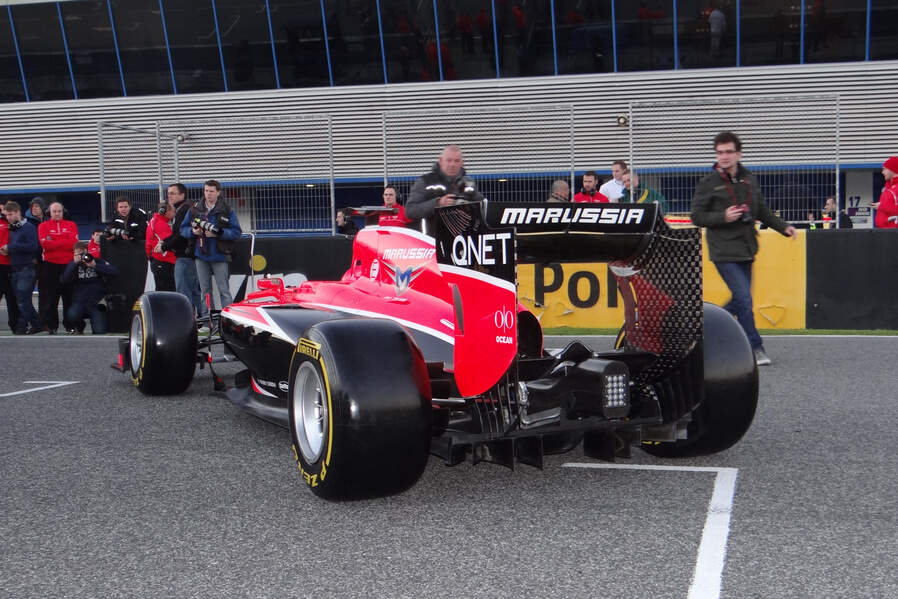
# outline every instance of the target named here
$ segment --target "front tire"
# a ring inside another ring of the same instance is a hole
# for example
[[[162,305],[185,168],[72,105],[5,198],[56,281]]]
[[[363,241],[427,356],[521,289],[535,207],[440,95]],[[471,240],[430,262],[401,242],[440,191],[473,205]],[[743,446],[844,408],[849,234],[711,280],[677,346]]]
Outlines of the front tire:
[[[303,478],[315,495],[331,500],[340,500],[390,495],[405,490],[416,482],[425,468],[429,455],[431,428],[430,384],[425,363],[419,349],[404,329],[392,321],[373,319],[342,319],[317,323],[308,329],[298,343],[290,367],[289,390],[289,421],[294,455]]]
[[[728,449],[741,439],[748,430],[753,420],[757,406],[759,385],[757,368],[753,352],[746,336],[740,325],[728,312],[712,304],[704,303],[704,328],[703,349],[704,371],[704,401],[692,414],[692,419],[687,427],[687,438],[673,442],[645,442],[641,446],[647,453],[659,457],[672,458],[708,455]]]
[[[181,393],[190,385],[195,371],[198,339],[193,307],[186,296],[173,292],[149,292],[140,297],[134,308],[131,323],[129,342],[129,353],[132,381],[142,393],[149,395],[173,395]]]

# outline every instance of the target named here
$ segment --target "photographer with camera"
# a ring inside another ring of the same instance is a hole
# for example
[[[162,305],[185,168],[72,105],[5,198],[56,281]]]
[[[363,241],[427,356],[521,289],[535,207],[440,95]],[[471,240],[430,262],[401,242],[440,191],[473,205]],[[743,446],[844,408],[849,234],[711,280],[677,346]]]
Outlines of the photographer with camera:
[[[147,256],[150,261],[150,268],[154,278],[156,291],[175,291],[174,269],[176,258],[174,252],[166,250],[162,247],[164,240],[172,236],[172,229],[170,223],[175,214],[175,208],[167,202],[163,202],[158,207],[147,227],[145,248]]]
[[[236,214],[224,201],[220,200],[221,186],[217,180],[209,180],[204,183],[204,198],[196,203],[181,226],[181,235],[189,240],[190,248],[194,257],[203,302],[212,291],[212,276],[219,291],[220,305],[223,309],[233,301],[229,288],[229,265],[235,242],[243,235]],[[210,307],[212,303],[210,295]]]
[[[464,161],[461,149],[456,145],[450,145],[444,149],[431,171],[421,176],[412,186],[405,208],[405,217],[415,222],[411,227],[421,229],[420,223],[422,219],[426,224],[425,233],[432,234],[433,228],[431,220],[436,208],[453,205],[460,194],[471,201],[480,201],[484,198],[474,187],[473,181],[467,177],[463,167]]]
[[[105,233],[107,239],[111,241],[123,240],[128,241],[141,241],[145,239],[145,232],[147,224],[146,212],[140,208],[134,209],[127,196],[117,196],[115,200],[116,210],[116,217],[107,225]]]
[[[770,211],[761,192],[759,182],[741,163],[741,141],[733,132],[725,131],[714,137],[714,144],[717,160],[713,172],[700,180],[696,187],[692,202],[691,219],[696,226],[707,228],[706,236],[710,258],[732,293],[732,299],[723,307],[734,315],[745,332],[752,347],[757,365],[767,365],[771,363],[755,325],[751,292],[752,265],[758,249],[758,233],[754,225],[757,220],[786,236],[795,238],[797,230]]]
[[[101,302],[106,294],[106,277],[118,275],[118,269],[101,258],[96,258],[87,251],[88,243],[78,241],[74,247],[74,259],[66,267],[62,277],[62,282],[73,285],[73,298],[71,306],[66,313],[66,318],[74,325],[74,334],[83,334],[85,326],[84,318],[89,316],[92,334],[105,334],[107,330],[106,308]]]

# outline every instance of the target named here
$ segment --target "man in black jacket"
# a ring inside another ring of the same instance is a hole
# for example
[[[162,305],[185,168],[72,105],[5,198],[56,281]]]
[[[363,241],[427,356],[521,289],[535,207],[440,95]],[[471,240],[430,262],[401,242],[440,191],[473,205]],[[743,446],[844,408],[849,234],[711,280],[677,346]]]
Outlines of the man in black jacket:
[[[692,203],[691,219],[695,225],[708,228],[706,236],[710,258],[732,293],[732,299],[723,307],[735,316],[745,332],[752,347],[757,365],[767,365],[772,362],[764,350],[762,340],[755,326],[751,293],[751,280],[754,257],[758,250],[757,232],[754,222],[758,220],[786,236],[795,237],[795,229],[775,215],[769,208],[761,192],[757,179],[741,165],[741,141],[733,132],[725,131],[713,138],[717,160],[712,173],[699,180]]]
[[[190,203],[186,201],[186,187],[180,183],[175,183],[167,187],[167,199],[169,204],[174,207],[176,211],[172,223],[172,235],[161,242],[161,248],[165,251],[172,251],[176,257],[174,269],[175,290],[189,298],[198,316],[203,316],[207,310],[201,300],[199,284],[194,259],[189,250],[189,241],[181,235],[180,229],[185,219],[190,212]]]
[[[427,223],[425,232],[433,235],[432,217],[436,208],[453,205],[457,195],[463,195],[471,201],[480,201],[484,197],[474,189],[473,181],[467,177],[463,166],[464,162],[461,149],[456,145],[450,145],[445,148],[430,172],[423,175],[413,184],[405,209],[406,217],[415,223],[411,227],[420,228],[419,223],[422,219]]]

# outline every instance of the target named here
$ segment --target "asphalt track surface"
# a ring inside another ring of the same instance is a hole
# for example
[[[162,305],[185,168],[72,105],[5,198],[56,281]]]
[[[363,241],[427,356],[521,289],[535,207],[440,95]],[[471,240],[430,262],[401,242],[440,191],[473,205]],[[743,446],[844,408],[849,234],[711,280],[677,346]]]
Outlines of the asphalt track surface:
[[[401,496],[331,504],[312,496],[296,472],[287,431],[242,413],[212,392],[208,371],[201,371],[189,392],[180,397],[146,398],[109,366],[115,351],[114,337],[0,337],[0,487],[0,597],[696,597],[898,597],[898,521],[895,447],[898,430],[895,387],[898,339],[879,337],[768,337],[767,348],[775,364],[761,370],[761,399],[755,423],[745,438],[731,450],[706,458],[664,462],[637,450],[627,470],[564,466],[569,463],[603,465],[578,451],[548,458],[543,472],[523,465],[514,471],[490,464],[445,466],[433,457],[419,483]],[[25,381],[75,381],[67,385],[20,393],[52,384]],[[611,338],[597,338],[593,347],[609,347]],[[643,469],[653,465],[676,469]]]

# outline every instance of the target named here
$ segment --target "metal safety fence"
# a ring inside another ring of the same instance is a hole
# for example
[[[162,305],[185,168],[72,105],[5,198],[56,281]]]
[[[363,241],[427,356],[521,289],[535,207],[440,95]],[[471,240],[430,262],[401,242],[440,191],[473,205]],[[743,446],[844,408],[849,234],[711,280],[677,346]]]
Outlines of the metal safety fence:
[[[131,200],[132,204],[151,213],[165,197],[165,188],[172,183],[181,182],[187,187],[189,201],[201,199],[204,181],[214,179],[222,185],[222,197],[235,211],[244,232],[329,232],[333,231],[334,211],[333,144],[330,114],[263,118],[255,117],[157,122],[148,128],[102,122],[98,126],[99,169],[103,221],[112,219],[116,197],[123,195]]]
[[[758,178],[762,193],[771,209],[785,220],[794,223],[809,223],[819,220],[828,197],[839,198],[839,95],[800,95],[691,100],[663,102],[632,102],[629,107],[630,169],[637,173],[643,191],[650,188],[660,192],[667,201],[670,213],[689,213],[696,182],[710,172],[715,160],[713,138],[719,132],[728,130],[737,134],[742,142],[742,163]]]
[[[573,188],[574,160],[574,113],[571,105],[545,105],[520,108],[496,109],[465,108],[440,111],[391,111],[382,113],[384,153],[384,184],[395,185],[405,198],[415,180],[435,164],[442,150],[448,145],[459,145],[463,152],[465,169],[483,195],[492,201],[546,201],[555,180],[563,179]],[[524,153],[509,153],[510,148],[519,149],[522,145],[528,150]],[[520,133],[526,128],[526,136]]]

